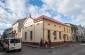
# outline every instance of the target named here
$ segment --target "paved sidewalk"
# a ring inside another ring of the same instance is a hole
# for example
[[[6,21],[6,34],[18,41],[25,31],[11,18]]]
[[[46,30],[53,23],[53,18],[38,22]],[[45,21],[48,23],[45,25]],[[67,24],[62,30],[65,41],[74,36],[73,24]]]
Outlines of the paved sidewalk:
[[[58,46],[52,47],[49,48],[59,48],[64,47],[75,46],[73,45],[77,44],[77,45],[81,43],[72,43],[70,44],[66,44]],[[22,45],[34,48],[44,48],[46,47],[41,47],[37,45],[25,44]]]
[[[44,48],[37,45],[25,44],[22,45],[34,48]]]

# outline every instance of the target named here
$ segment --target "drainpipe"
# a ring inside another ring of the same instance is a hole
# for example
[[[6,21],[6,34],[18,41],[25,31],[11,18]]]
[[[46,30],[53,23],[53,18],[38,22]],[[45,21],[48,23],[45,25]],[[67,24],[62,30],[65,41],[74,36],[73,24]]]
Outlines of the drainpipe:
[[[44,40],[44,15],[43,17],[43,42]]]
[[[34,23],[34,44],[35,42],[35,21]]]

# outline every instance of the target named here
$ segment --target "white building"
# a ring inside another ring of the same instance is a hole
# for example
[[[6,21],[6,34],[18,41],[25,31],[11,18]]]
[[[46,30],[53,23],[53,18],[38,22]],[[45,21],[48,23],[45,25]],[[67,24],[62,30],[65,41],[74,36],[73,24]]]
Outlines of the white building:
[[[69,43],[72,42],[71,31],[71,27],[67,25],[66,25],[63,23],[57,20],[47,16],[43,15],[42,16],[38,16],[40,17],[34,19],[30,17],[27,17],[27,18],[23,24],[23,28],[21,28],[22,30],[21,29],[22,33],[22,39],[23,43],[35,44],[39,44],[41,40],[42,39],[45,44],[46,40],[49,44],[49,41],[51,41],[51,45],[53,46],[60,45],[61,43],[61,45],[65,43]]]
[[[80,25],[77,25],[78,30],[77,31],[78,41],[82,41],[82,39],[85,35],[85,28]]]
[[[13,24],[13,31],[15,38],[22,38],[21,35],[21,31],[22,25],[26,18],[25,19],[21,19],[16,21],[17,22]]]

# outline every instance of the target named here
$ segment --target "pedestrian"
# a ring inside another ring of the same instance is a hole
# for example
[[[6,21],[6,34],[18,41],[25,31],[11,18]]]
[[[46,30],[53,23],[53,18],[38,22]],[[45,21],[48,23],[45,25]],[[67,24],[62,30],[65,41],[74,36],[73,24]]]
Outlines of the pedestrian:
[[[48,47],[48,43],[45,39],[45,47],[47,48]]]
[[[51,40],[48,41],[48,46],[51,47]]]
[[[40,41],[40,46],[43,47],[43,42],[42,37]]]

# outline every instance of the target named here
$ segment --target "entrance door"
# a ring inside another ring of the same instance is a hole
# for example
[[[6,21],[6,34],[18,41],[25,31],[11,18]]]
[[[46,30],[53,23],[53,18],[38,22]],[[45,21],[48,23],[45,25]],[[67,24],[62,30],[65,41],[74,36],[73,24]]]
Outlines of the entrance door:
[[[64,40],[64,44],[66,41],[66,34],[63,35]]]
[[[48,30],[48,42],[50,39],[50,30]]]

